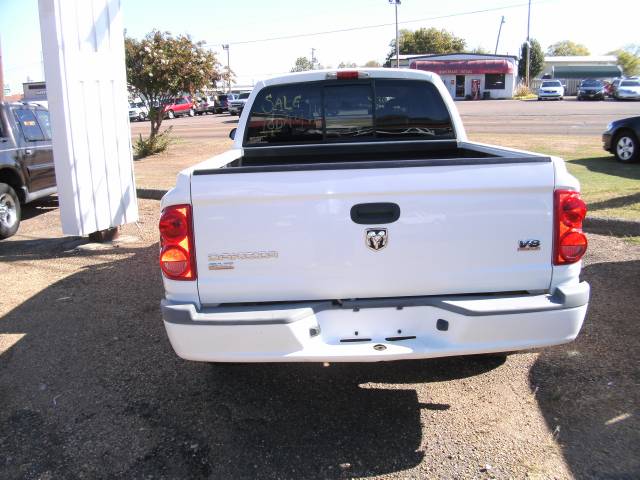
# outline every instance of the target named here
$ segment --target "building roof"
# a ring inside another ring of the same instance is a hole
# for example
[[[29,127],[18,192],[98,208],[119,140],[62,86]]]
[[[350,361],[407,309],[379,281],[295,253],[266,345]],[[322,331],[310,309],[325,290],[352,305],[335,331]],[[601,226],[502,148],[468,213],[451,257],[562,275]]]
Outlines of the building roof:
[[[467,56],[488,57],[505,58],[509,58],[517,60],[518,56],[509,55],[505,55],[485,53],[474,53],[456,52],[451,53],[435,54],[400,54],[399,57],[400,60],[420,59],[433,57],[452,56]],[[396,60],[395,54],[389,60]]]
[[[581,79],[590,78],[603,79],[621,77],[622,75],[622,69],[616,65],[595,65],[589,66],[585,65],[579,66],[557,66],[553,67],[553,78],[570,79]]]
[[[600,62],[608,62],[612,64],[617,64],[617,57],[613,55],[604,55],[602,56],[546,56],[544,59],[546,63],[577,63]]]

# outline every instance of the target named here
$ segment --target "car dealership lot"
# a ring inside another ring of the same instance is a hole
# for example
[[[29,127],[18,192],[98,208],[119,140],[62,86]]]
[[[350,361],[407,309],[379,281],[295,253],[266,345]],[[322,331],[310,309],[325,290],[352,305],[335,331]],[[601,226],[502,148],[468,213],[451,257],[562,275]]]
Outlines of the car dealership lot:
[[[562,101],[511,100],[465,101],[455,102],[468,133],[509,133],[591,135],[599,136],[605,129],[608,123],[617,119],[640,114],[640,102],[623,102],[611,100],[601,101],[576,101],[575,97],[568,97]],[[228,133],[237,123],[237,117],[221,114],[169,120],[163,121],[163,127],[173,126],[174,133],[180,138],[189,139],[228,138]],[[132,134],[135,138],[139,134],[148,135],[149,122],[132,123]]]
[[[140,200],[140,224],[126,226],[116,246],[89,244],[83,239],[61,237],[55,198],[29,205],[19,234],[0,244],[0,277],[5,279],[0,314],[0,478],[347,478],[353,476],[409,478],[637,478],[640,468],[637,446],[640,440],[637,337],[639,332],[640,247],[619,238],[591,235],[583,277],[593,285],[593,295],[586,323],[576,343],[537,352],[520,353],[504,359],[461,358],[384,364],[330,365],[214,365],[185,362],[175,356],[165,336],[158,305],[163,292],[157,262],[158,201]],[[527,133],[566,121],[569,129],[580,118],[599,135],[609,119],[637,114],[640,104],[613,102],[485,102],[457,102],[471,135],[514,121],[528,111]],[[161,190],[174,183],[175,170],[228,145],[228,133],[237,119],[220,115],[169,120],[181,142],[172,153],[135,162],[138,187]],[[148,123],[136,123],[131,131],[147,132]]]

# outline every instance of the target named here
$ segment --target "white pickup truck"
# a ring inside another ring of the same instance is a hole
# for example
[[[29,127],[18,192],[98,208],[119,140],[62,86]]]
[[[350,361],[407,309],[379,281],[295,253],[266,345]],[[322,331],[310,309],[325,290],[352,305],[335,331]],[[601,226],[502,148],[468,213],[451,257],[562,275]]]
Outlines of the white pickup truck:
[[[179,173],[176,186],[162,198],[160,263],[166,295],[161,311],[171,344],[180,358],[210,362],[380,361],[513,351],[570,342],[578,335],[588,307],[589,285],[579,280],[581,259],[588,245],[581,227],[586,211],[577,180],[569,174],[560,158],[469,142],[454,104],[438,76],[414,70],[365,69],[349,71],[313,71],[265,80],[256,85],[240,118],[232,149]]]

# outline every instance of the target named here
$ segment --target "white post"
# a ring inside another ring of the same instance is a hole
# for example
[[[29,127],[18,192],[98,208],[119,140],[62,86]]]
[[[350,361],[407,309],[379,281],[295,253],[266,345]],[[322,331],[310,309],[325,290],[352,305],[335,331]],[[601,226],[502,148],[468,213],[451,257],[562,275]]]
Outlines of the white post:
[[[120,0],[39,0],[40,23],[45,72],[52,127],[54,159],[63,233],[70,235],[86,235],[137,221],[138,215],[136,192],[132,161],[124,51],[124,35]]]

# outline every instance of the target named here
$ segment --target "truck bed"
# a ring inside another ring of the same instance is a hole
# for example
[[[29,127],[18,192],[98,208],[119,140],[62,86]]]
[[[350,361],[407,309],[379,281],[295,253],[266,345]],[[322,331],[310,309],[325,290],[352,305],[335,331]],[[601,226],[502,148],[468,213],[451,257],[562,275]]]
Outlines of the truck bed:
[[[431,166],[521,163],[540,163],[551,162],[550,158],[525,152],[468,142],[406,142],[355,144],[332,144],[300,146],[245,148],[241,156],[220,168],[207,168],[206,164],[194,170],[194,175],[201,175],[279,171],[358,169],[369,168],[397,168],[417,166]]]

